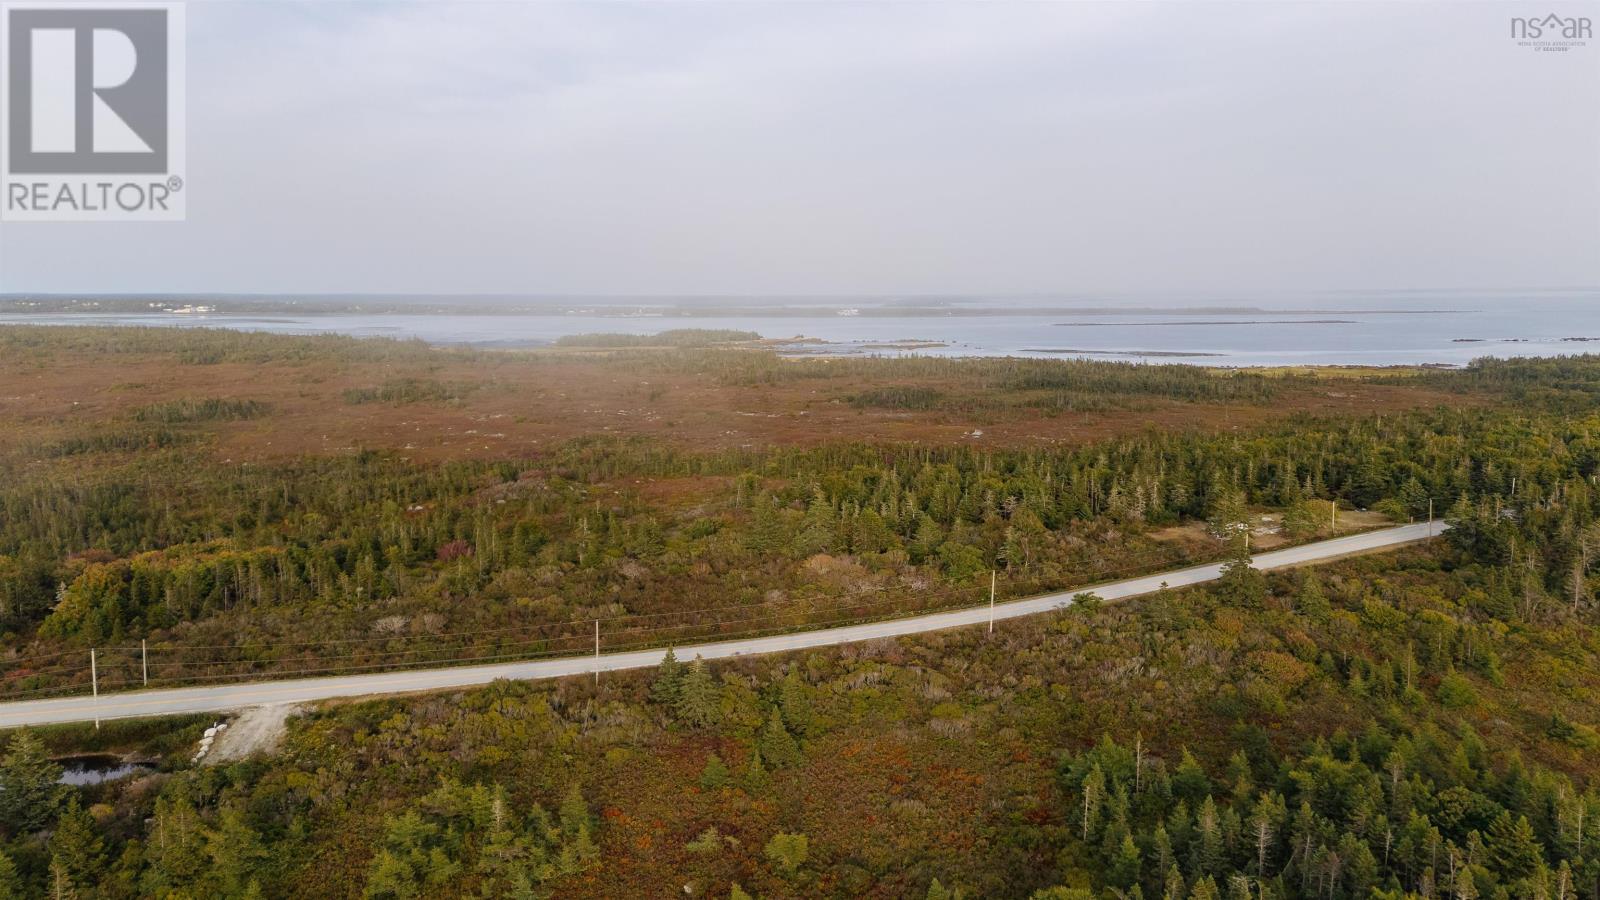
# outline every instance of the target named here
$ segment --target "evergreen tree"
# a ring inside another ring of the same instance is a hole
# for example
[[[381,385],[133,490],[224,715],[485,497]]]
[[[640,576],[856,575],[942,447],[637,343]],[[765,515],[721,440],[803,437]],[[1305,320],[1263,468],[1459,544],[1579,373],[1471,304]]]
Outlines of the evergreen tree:
[[[21,900],[24,896],[24,886],[20,876],[13,862],[4,852],[0,850],[0,900]]]
[[[721,690],[698,655],[689,665],[683,677],[674,709],[678,719],[692,727],[701,728],[714,726],[721,718]]]
[[[726,785],[729,777],[729,772],[726,766],[716,753],[712,753],[708,757],[699,779],[699,783],[704,789],[711,790],[718,789]]]
[[[1163,887],[1162,900],[1184,900],[1187,896],[1187,888],[1185,882],[1177,865],[1173,864],[1167,871]]]
[[[685,667],[676,657],[673,648],[669,647],[658,669],[656,677],[652,684],[651,695],[654,701],[675,712],[681,693]]]
[[[746,543],[749,550],[763,556],[769,556],[776,553],[785,546],[784,527],[775,498],[769,494],[762,497],[756,502]]]
[[[5,756],[0,759],[0,827],[14,834],[26,834],[47,827],[56,817],[70,789],[59,782],[63,769],[50,759],[42,742],[29,729],[19,729],[12,738]]]
[[[808,837],[802,833],[780,833],[773,835],[764,848],[764,854],[786,874],[792,875],[807,861],[809,854]]]
[[[48,847],[53,865],[57,865],[73,885],[85,887],[97,884],[105,868],[105,846],[92,817],[81,806],[76,797],[72,797],[62,813],[50,838]]]
[[[1106,874],[1107,882],[1116,887],[1127,890],[1135,887],[1140,877],[1141,863],[1140,853],[1131,836],[1123,836],[1116,854],[1112,859]]]
[[[1527,816],[1520,816],[1513,822],[1509,813],[1502,811],[1491,825],[1488,836],[1487,847],[1495,868],[1503,875],[1515,880],[1529,875],[1543,862],[1539,843]]]
[[[769,765],[775,768],[785,768],[797,765],[803,760],[799,746],[785,726],[778,707],[773,707],[757,739],[757,745],[761,758]]]
[[[1095,763],[1085,778],[1081,790],[1081,819],[1080,823],[1082,840],[1086,843],[1090,842],[1098,831],[1101,809],[1105,799],[1106,787],[1106,778],[1100,765]]]
[[[1295,610],[1316,623],[1326,623],[1331,612],[1331,608],[1323,592],[1320,579],[1314,571],[1308,570],[1302,577],[1295,598]]]
[[[1214,878],[1208,875],[1195,881],[1189,895],[1189,900],[1221,900],[1219,888]]]
[[[207,832],[205,840],[205,852],[210,859],[212,876],[223,894],[234,895],[242,891],[268,854],[262,845],[259,835],[246,822],[243,811],[235,804],[223,808],[220,813],[218,827]]]
[[[1197,804],[1212,793],[1212,782],[1190,751],[1185,747],[1181,754],[1180,762],[1173,774],[1171,782],[1174,795],[1192,804]]]
[[[758,747],[752,747],[746,766],[743,779],[744,788],[748,793],[755,794],[760,792],[767,786],[769,779],[769,774],[762,758]]]
[[[204,834],[197,813],[182,792],[171,792],[175,795],[170,799],[163,797],[157,799],[153,824],[147,843],[146,854],[152,865],[151,876],[156,886],[166,891],[190,883],[202,873],[207,865],[204,842]]]
[[[1196,815],[1195,837],[1191,849],[1190,871],[1193,878],[1220,874],[1224,860],[1225,843],[1217,808],[1213,799],[1207,795]]]
[[[1212,535],[1222,540],[1232,543],[1239,543],[1243,531],[1248,528],[1249,513],[1242,496],[1238,491],[1231,488],[1221,488],[1214,492],[1210,502],[1207,514],[1207,526]]]
[[[804,683],[792,668],[779,685],[778,703],[785,724],[791,732],[803,738],[811,735],[816,725],[810,686]]]

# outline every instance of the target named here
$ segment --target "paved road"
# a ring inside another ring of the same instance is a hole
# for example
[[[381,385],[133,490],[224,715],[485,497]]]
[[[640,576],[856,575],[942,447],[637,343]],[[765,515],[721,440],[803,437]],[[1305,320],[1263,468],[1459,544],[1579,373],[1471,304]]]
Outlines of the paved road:
[[[479,666],[413,670],[349,676],[324,677],[118,693],[96,698],[84,696],[0,704],[0,728],[101,719],[226,711],[262,705],[474,686],[505,678],[531,680],[657,666],[666,651],[662,649]],[[708,659],[790,651],[914,634],[988,623],[992,610],[986,606],[921,616],[765,637],[676,647],[680,660],[701,656]],[[1220,575],[1221,564],[1209,564],[999,604],[993,608],[993,619],[1000,620],[1041,613],[1070,605],[1076,595],[1088,590],[1105,599],[1114,600],[1156,592],[1163,584],[1174,589],[1215,579]],[[1417,541],[1438,533],[1444,526],[1420,523],[1374,531],[1256,555],[1252,562],[1262,570],[1316,562]]]

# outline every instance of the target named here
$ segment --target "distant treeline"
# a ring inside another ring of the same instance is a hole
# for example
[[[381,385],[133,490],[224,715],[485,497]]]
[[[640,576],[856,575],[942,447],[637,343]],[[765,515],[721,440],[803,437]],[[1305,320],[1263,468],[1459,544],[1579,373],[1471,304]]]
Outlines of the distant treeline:
[[[319,361],[348,361],[400,362],[432,360],[438,351],[424,341],[413,339],[363,338],[341,335],[285,335],[214,328],[180,328],[123,326],[105,327],[14,325],[0,327],[0,357],[13,360],[32,359],[45,363],[54,353],[67,352],[111,356],[137,354],[170,355],[184,365],[208,365],[224,363],[303,363]],[[477,353],[474,358],[492,359],[495,354]]]

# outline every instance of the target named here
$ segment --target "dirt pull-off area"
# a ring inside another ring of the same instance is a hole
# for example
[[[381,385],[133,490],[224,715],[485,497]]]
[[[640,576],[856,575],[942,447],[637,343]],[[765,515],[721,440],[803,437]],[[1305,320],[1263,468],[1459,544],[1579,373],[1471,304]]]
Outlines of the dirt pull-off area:
[[[271,704],[249,708],[216,735],[213,747],[202,759],[207,764],[217,764],[245,759],[258,752],[267,753],[273,751],[287,730],[287,719],[299,711],[299,705],[291,704]]]

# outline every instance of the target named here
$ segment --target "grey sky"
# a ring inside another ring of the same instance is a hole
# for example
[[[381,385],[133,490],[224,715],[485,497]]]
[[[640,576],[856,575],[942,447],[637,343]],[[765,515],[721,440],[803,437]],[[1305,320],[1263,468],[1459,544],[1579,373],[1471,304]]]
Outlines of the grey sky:
[[[1570,53],[1535,53],[1509,38],[1508,17],[1534,7],[1499,3],[505,3],[189,3],[189,221],[180,225],[0,225],[0,291],[704,293],[880,293],[1164,291],[1600,285],[1600,40]],[[1600,18],[1600,4],[1553,3],[1537,9]]]

